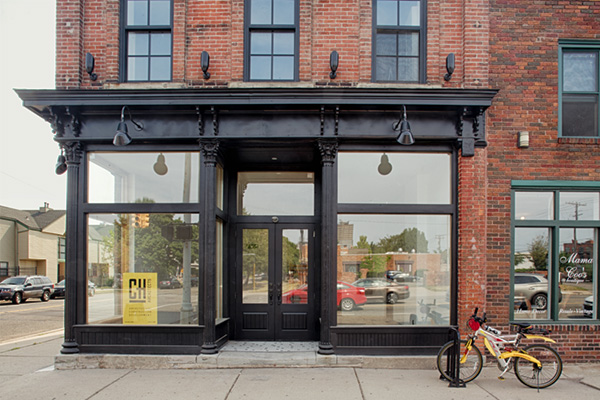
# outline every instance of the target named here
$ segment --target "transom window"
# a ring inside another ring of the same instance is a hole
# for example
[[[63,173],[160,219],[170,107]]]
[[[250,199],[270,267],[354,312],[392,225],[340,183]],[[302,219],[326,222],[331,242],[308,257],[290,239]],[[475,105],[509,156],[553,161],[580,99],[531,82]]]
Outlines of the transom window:
[[[297,16],[298,4],[297,0],[251,0],[246,3],[246,67],[245,76],[246,80],[267,81],[292,81],[298,79],[298,20]]]
[[[170,81],[172,77],[172,0],[125,0],[124,15],[125,61],[125,81]]]
[[[600,91],[599,79],[600,75],[600,42],[582,42],[562,41],[560,49],[560,64],[562,68],[560,84],[561,106],[560,114],[561,118],[561,137],[596,137],[600,136],[598,120],[600,113],[599,99]]]
[[[424,28],[424,15],[426,7],[421,0],[376,0],[374,4],[375,8],[373,14],[374,18],[373,51],[373,81],[420,82],[424,81],[423,62],[425,52],[424,41],[425,37]]]

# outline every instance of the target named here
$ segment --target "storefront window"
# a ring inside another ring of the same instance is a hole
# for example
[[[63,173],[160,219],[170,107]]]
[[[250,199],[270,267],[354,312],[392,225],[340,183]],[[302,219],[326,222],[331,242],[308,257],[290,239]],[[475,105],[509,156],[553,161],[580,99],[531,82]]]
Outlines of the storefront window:
[[[423,204],[451,204],[451,156],[446,153],[395,153],[373,152],[341,152],[339,156],[338,171],[338,203]]]
[[[450,311],[451,236],[451,217],[447,215],[376,215],[338,214],[338,237],[345,238],[338,242],[337,283],[338,325],[448,325]]]
[[[517,228],[515,232],[515,259],[514,282],[514,297],[515,319],[545,319],[549,317],[551,287],[548,278],[550,255],[550,233],[548,228]]]
[[[564,320],[578,319],[592,316],[591,308],[594,291],[594,242],[594,229],[561,228],[559,235],[560,240],[559,247],[559,275],[562,298],[559,307],[559,319]],[[590,308],[586,309],[586,299]]]
[[[127,153],[93,152],[88,155],[88,189],[88,203],[183,203],[198,202],[199,168],[199,153],[169,152],[162,153],[152,152]]]
[[[514,193],[515,205],[514,225],[513,320],[547,319],[566,322],[575,320],[584,321],[598,318],[596,307],[598,289],[596,256],[597,252],[596,242],[600,226],[599,219],[600,191],[590,191],[587,183],[585,191],[563,190],[548,190],[541,192],[521,190]],[[559,207],[556,213],[548,212],[549,204],[554,204],[554,198]],[[521,218],[523,215],[536,215],[532,217]],[[524,182],[519,181],[516,185],[523,186]]]
[[[96,267],[87,279],[96,285],[95,296],[88,298],[88,323],[93,324],[155,325],[160,324],[198,324],[198,262],[199,258],[198,235],[198,214],[182,214],[153,213],[149,214],[88,214],[88,248],[95,246],[95,252],[88,252],[95,258],[87,263],[94,262]]]

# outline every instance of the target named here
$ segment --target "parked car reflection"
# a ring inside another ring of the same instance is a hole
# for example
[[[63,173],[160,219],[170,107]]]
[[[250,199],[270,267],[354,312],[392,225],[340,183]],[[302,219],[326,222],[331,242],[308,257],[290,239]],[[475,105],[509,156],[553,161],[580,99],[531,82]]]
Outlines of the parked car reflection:
[[[520,309],[526,310],[530,308],[535,308],[539,310],[545,310],[547,307],[549,282],[546,278],[538,274],[528,273],[514,273],[514,293],[515,299],[519,298],[525,300],[518,304],[515,301],[515,306]],[[562,302],[562,293],[559,285],[559,302]]]
[[[367,301],[364,289],[341,281],[337,281],[337,306],[343,311],[351,311],[357,306],[364,305]],[[308,289],[307,285],[303,285],[295,289],[285,292],[282,296],[282,304],[307,304],[308,300],[307,289]]]
[[[159,286],[158,284],[159,289],[173,289],[182,288],[183,286],[181,281],[176,277],[171,277],[170,279],[166,280],[159,281]]]
[[[65,280],[62,280],[56,284],[55,285],[55,290],[53,294],[52,294],[50,298],[55,299],[53,298],[65,297]],[[96,286],[93,282],[89,281],[88,282],[88,296],[95,296]]]
[[[394,304],[399,300],[407,299],[410,295],[409,286],[387,281],[386,279],[380,278],[365,278],[357,280],[352,284],[355,286],[365,288],[365,293],[368,301],[383,301],[389,304]]]

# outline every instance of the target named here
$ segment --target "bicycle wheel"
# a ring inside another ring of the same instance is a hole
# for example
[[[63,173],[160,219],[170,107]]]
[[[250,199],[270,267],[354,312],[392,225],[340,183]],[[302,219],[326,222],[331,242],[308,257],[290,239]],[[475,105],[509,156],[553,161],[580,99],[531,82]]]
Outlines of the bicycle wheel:
[[[481,372],[483,365],[483,359],[480,350],[473,343],[470,350],[467,354],[466,346],[467,340],[461,340],[460,353],[461,360],[460,365],[460,379],[466,383],[475,379]],[[453,378],[448,370],[449,362],[449,358],[452,354],[452,348],[455,342],[451,341],[442,346],[437,357],[437,367],[442,377],[451,382]]]
[[[558,380],[562,372],[562,361],[559,354],[552,348],[543,344],[534,344],[528,346],[523,349],[524,352],[540,361],[542,365],[538,368],[537,364],[522,358],[516,357],[514,367],[516,377],[525,385],[532,388],[545,388],[550,386]]]

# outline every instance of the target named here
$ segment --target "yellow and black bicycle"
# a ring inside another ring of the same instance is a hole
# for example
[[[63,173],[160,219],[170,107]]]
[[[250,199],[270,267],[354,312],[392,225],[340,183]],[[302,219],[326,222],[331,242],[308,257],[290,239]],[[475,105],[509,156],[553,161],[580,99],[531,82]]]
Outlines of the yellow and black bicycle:
[[[562,361],[559,353],[547,344],[533,344],[521,346],[522,339],[537,339],[549,343],[557,343],[547,336],[551,331],[533,327],[529,324],[514,324],[517,328],[517,333],[513,335],[502,335],[501,332],[487,325],[486,313],[481,317],[477,316],[478,308],[476,308],[467,325],[475,332],[467,336],[466,340],[460,340],[459,369],[459,379],[466,383],[475,379],[481,372],[483,365],[483,358],[481,352],[475,343],[479,336],[483,337],[485,346],[496,359],[501,373],[498,379],[504,379],[504,375],[512,369],[518,380],[528,387],[540,389],[549,387],[558,380],[562,372]],[[450,341],[441,348],[437,357],[437,366],[442,378],[450,381],[454,379],[450,370],[453,360],[450,358],[455,357],[454,342]]]

